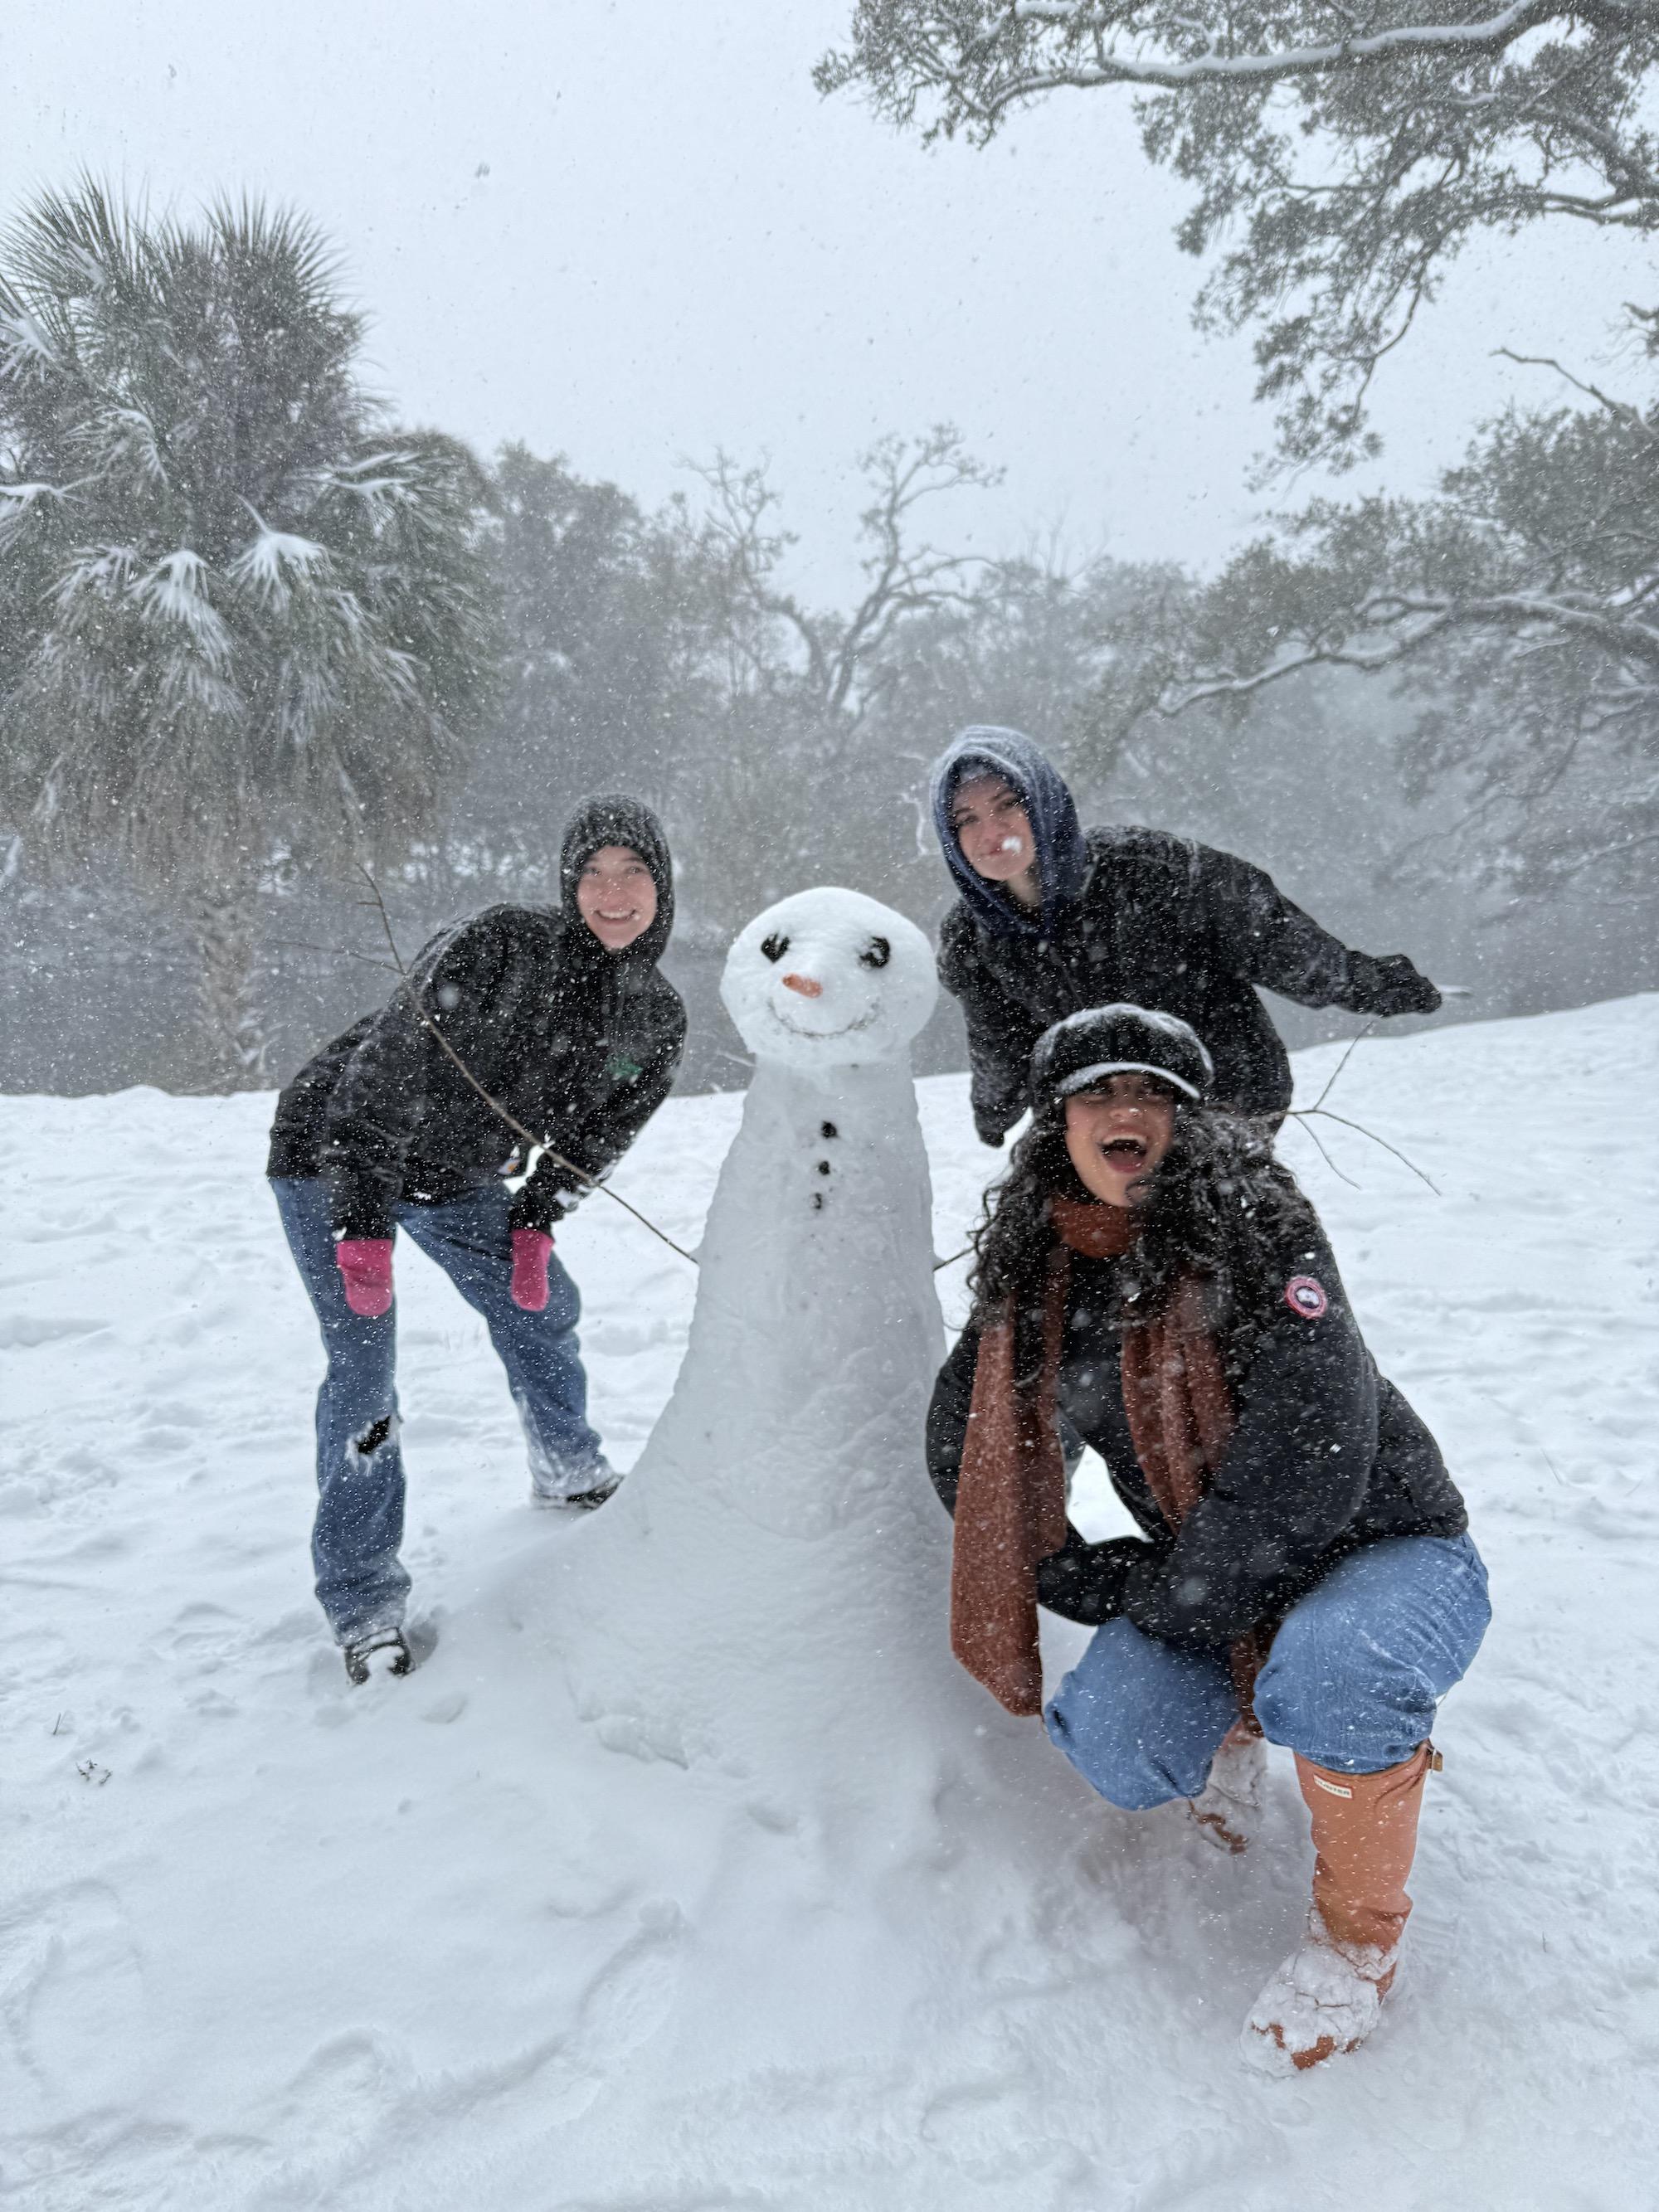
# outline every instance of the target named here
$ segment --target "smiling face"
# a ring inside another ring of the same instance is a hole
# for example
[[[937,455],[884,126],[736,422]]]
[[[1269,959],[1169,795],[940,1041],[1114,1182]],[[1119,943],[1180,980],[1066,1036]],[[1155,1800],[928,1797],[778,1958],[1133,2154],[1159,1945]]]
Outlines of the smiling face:
[[[721,996],[747,1047],[759,1058],[807,1067],[872,1063],[897,1056],[929,1018],[938,993],[931,951],[922,933],[899,914],[859,892],[826,887],[794,894],[752,920],[731,946],[721,982]]]
[[[640,854],[625,845],[606,845],[594,852],[580,872],[575,893],[578,909],[591,932],[607,950],[617,953],[633,943],[649,927],[656,915],[658,902],[655,883]]]
[[[986,773],[967,776],[957,785],[950,805],[950,823],[964,857],[978,876],[1007,889],[1022,904],[1036,906],[1041,896],[1036,872],[1036,843],[1029,817],[1018,794],[1002,776]]]
[[[1066,1150],[1076,1173],[1092,1196],[1115,1207],[1131,1208],[1145,1201],[1148,1181],[1166,1156],[1175,1131],[1176,1101],[1169,1088],[1152,1077],[1133,1072],[1109,1076],[1099,1088],[1069,1097],[1065,1101]]]

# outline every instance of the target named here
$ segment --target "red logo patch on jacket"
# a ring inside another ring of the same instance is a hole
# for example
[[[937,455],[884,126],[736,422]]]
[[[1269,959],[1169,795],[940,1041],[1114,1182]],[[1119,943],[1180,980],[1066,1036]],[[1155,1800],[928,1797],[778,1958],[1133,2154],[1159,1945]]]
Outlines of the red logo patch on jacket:
[[[1285,1296],[1286,1304],[1300,1316],[1310,1320],[1318,1320],[1327,1312],[1328,1301],[1327,1295],[1317,1279],[1309,1275],[1299,1275],[1291,1279],[1285,1286]]]

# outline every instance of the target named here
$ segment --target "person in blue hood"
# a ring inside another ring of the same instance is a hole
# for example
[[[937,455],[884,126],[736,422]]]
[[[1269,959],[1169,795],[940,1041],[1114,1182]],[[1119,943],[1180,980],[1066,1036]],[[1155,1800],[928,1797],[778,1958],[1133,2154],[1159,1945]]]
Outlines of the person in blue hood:
[[[1082,829],[1069,787],[1032,740],[1017,729],[974,725],[960,732],[933,769],[932,818],[959,896],[942,925],[938,972],[964,1009],[969,1043],[975,1124],[982,1142],[997,1146],[1026,1108],[1028,1072],[1035,1042],[1054,1022],[1085,1008],[1121,1001],[1161,1008],[1191,1024],[1213,1057],[1216,1102],[1277,1126],[1292,1097],[1288,1056],[1255,988],[1261,985],[1300,1004],[1382,1016],[1436,1012],[1441,994],[1404,954],[1377,957],[1348,948],[1288,900],[1263,871],[1237,856],[1139,825]]]

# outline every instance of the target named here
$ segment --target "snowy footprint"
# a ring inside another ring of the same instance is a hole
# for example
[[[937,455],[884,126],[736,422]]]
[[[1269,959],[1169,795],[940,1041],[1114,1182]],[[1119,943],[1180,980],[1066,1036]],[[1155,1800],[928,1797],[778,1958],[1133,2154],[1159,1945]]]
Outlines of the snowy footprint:
[[[143,2045],[148,2033],[143,1962],[119,1894],[102,1881],[85,1881],[18,1899],[0,1930],[0,2008],[21,2094],[13,2113],[35,2104],[41,2112],[89,2112],[119,2100],[128,2076],[128,2051]]]
[[[633,1930],[589,1972],[563,2025],[546,2038],[479,2063],[434,2074],[421,2072],[404,2041],[380,2032],[354,2034],[319,2049],[270,2112],[268,2132],[280,2141],[313,2142],[316,2150],[270,2179],[254,2199],[261,2212],[311,2212],[325,2203],[337,2212],[413,2203],[433,2186],[435,2158],[447,2174],[495,2171],[535,2145],[556,2160],[557,2132],[581,2118],[670,2019],[678,1991],[685,1925],[677,1905],[661,1899],[637,1906]]]

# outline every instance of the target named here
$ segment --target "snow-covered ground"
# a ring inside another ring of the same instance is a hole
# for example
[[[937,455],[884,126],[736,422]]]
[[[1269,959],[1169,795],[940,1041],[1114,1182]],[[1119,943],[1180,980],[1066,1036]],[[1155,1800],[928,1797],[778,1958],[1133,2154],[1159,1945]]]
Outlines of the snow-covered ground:
[[[609,1751],[579,1719],[536,1610],[534,1569],[575,1533],[526,1509],[523,1455],[504,1387],[471,1315],[405,1241],[398,1249],[411,1569],[437,1648],[412,1678],[350,1692],[308,1594],[309,1425],[319,1346],[260,1176],[268,1099],[0,1099],[0,2200],[31,2209],[505,2212],[1303,2212],[1303,2207],[1629,2209],[1659,2203],[1659,1512],[1655,1144],[1659,999],[1362,1044],[1332,1099],[1425,1168],[1439,1194],[1352,1130],[1320,1123],[1345,1183],[1296,1130],[1285,1141],[1324,1212],[1374,1349],[1443,1440],[1492,1568],[1497,1619],[1475,1673],[1444,1708],[1415,1887],[1410,1969],[1371,2047],[1289,2087],[1248,2075],[1233,2049],[1243,2011],[1294,1933],[1308,1875],[1298,1800],[1279,1754],[1269,1833],[1243,1861],[1212,1854],[1175,1814],[1118,1814],[1010,1723],[1000,1803],[897,1772],[884,1861],[726,1774]],[[599,1200],[559,1240],[584,1291],[596,1413],[619,1462],[632,1461],[669,1391],[691,1310],[691,1269]],[[671,1103],[625,1164],[617,1187],[692,1245],[741,1102],[731,1097]],[[941,1252],[956,1250],[995,1158],[972,1141],[961,1078],[923,1085]],[[1335,1063],[1328,1046],[1298,1064],[1304,1100]]]

